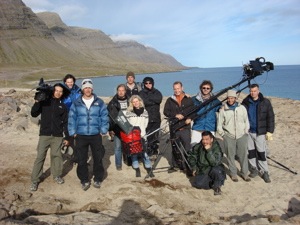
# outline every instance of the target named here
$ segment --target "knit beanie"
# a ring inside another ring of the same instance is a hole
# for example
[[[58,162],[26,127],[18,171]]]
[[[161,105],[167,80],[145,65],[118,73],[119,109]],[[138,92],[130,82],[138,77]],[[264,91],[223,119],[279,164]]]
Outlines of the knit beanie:
[[[135,76],[134,72],[130,71],[129,71],[126,76],[126,78],[127,80],[129,76],[132,76],[135,80]]]

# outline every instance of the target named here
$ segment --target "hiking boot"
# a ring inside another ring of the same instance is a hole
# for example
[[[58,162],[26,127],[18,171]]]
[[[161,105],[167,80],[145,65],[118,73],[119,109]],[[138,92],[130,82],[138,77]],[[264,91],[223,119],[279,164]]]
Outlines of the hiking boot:
[[[31,191],[37,191],[38,187],[38,183],[31,183],[30,190]]]
[[[218,187],[213,189],[214,191],[214,195],[221,195],[221,189],[222,188]]]
[[[86,183],[82,183],[82,189],[85,191],[89,189],[90,187],[90,182],[84,182]]]
[[[238,178],[235,174],[234,176],[231,176],[232,181],[234,182],[238,182]]]
[[[135,169],[136,173],[136,177],[141,177],[141,173],[139,168],[137,168]]]
[[[93,186],[96,188],[100,188],[101,186],[101,182],[99,181],[94,181]]]
[[[121,171],[122,170],[122,166],[118,166],[116,167],[117,171]]]
[[[250,172],[249,177],[253,178],[257,176],[258,176],[258,170],[256,169],[252,169],[254,170],[250,170]]]
[[[56,178],[55,176],[54,181],[59,184],[63,184],[64,183],[64,179],[59,176],[57,177]]]
[[[251,180],[247,174],[246,176],[242,176],[242,177],[244,180],[244,181],[248,182],[252,181]]]
[[[269,176],[268,172],[265,171],[262,176],[263,180],[267,183],[270,183],[271,181],[269,177]]]

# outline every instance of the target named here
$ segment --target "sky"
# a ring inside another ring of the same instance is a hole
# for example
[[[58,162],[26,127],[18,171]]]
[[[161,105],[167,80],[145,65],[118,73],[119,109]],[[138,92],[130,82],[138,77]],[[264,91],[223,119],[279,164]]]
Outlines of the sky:
[[[241,66],[258,57],[262,57],[276,65],[291,65],[300,64],[300,0],[294,0],[226,0],[102,0],[24,0],[22,1],[36,13],[46,11],[58,13],[65,24],[69,26],[75,26],[96,29],[102,31],[114,40],[134,40],[146,46],[152,47],[159,51],[170,55],[185,66],[196,67],[220,67]]]

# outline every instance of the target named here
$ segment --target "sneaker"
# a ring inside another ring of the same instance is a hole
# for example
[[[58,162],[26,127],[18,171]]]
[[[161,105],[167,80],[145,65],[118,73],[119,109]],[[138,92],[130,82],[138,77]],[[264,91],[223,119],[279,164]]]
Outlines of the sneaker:
[[[219,187],[215,188],[214,189],[214,195],[221,195],[221,188]]]
[[[38,187],[38,183],[31,183],[30,190],[31,191],[37,191]]]
[[[249,177],[253,178],[257,176],[258,176],[258,170],[254,169],[255,170],[251,170],[249,176]]]
[[[55,177],[54,180],[55,181],[57,182],[55,183],[62,184],[64,183],[64,179],[58,176],[59,177]]]
[[[271,181],[269,177],[269,176],[268,172],[265,171],[262,176],[263,180],[267,183],[270,183]]]
[[[82,189],[85,191],[89,189],[90,187],[90,183],[88,182],[84,182],[86,183],[82,183]]]
[[[100,188],[101,186],[101,182],[99,181],[94,181],[93,186],[96,188]]]
[[[248,182],[252,181],[251,180],[248,175],[247,176],[243,176],[241,177],[245,180],[244,181]]]
[[[117,166],[116,168],[119,172],[120,170],[121,172],[122,168],[121,166]]]
[[[238,179],[236,175],[232,176],[231,177],[232,181],[234,182],[238,182]]]

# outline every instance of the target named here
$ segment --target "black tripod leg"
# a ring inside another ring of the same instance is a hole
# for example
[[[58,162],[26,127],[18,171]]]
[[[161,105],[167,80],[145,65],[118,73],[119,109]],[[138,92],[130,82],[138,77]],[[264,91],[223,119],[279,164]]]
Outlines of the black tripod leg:
[[[150,171],[145,177],[145,179],[149,178],[149,174],[153,173],[153,170],[155,170],[160,160],[164,154],[167,149],[169,141],[171,140],[167,139],[164,147],[162,151],[161,150],[159,154],[158,154],[156,159],[152,166]]]
[[[181,141],[180,141],[178,145],[178,142],[175,142],[176,146],[181,153],[183,159],[190,170],[192,170],[191,167],[188,162],[185,156],[186,153],[187,155],[187,153]]]

